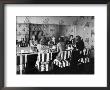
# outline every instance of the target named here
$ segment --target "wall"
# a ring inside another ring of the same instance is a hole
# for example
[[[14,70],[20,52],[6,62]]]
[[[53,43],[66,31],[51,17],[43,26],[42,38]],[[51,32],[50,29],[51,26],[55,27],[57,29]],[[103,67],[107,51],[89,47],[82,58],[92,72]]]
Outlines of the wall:
[[[16,21],[17,19],[17,23],[25,23],[29,22],[35,24],[46,24],[44,23],[52,24],[59,24],[61,20],[63,20],[63,24],[66,25],[71,25],[73,22],[74,21],[78,18],[80,17],[74,16],[29,16],[31,17],[27,16],[28,17],[24,16],[17,16]]]
[[[16,31],[16,37],[18,41],[21,41],[21,38],[26,38],[24,37],[29,38],[29,24],[21,23],[18,24],[16,24],[16,29],[17,33]]]
[[[80,35],[83,39],[85,43],[85,46],[89,48],[93,45],[94,45],[94,19],[91,19],[91,17],[89,18],[85,18],[79,21],[80,23],[77,25],[76,30],[76,35]]]
[[[55,36],[56,37],[59,30],[59,25],[55,24],[31,24],[30,27],[30,33],[31,31],[30,36],[31,36],[35,33],[31,33],[35,31],[37,34],[38,36],[39,31],[43,31],[44,35],[47,35],[45,36],[50,37]]]
[[[29,30],[31,31],[30,35],[31,37],[33,33],[31,32],[34,31],[43,31],[45,35],[49,37],[54,36],[57,38],[59,36],[65,36],[74,35],[75,38],[76,35],[80,35],[83,39],[86,47],[90,48],[93,44],[94,46],[94,18],[92,17],[76,17],[78,18],[72,17],[67,17],[64,19],[65,23],[60,24],[59,21],[62,17],[53,17],[49,18],[49,21],[45,23],[45,22],[42,24],[40,24],[41,23],[43,22],[39,22],[40,23],[38,24],[37,25],[38,21],[35,25],[34,23],[36,23],[34,22],[35,16],[34,18],[30,18],[33,20],[34,24],[33,22],[33,24],[24,23],[17,23],[17,40],[19,40],[24,37],[27,36],[28,39],[29,35]],[[48,17],[40,17],[41,20],[37,20],[40,21],[44,20],[43,19],[43,18],[47,18]],[[23,20],[19,20],[18,18],[18,22],[23,21]],[[21,18],[23,19],[25,17]],[[38,19],[38,18],[39,17],[35,18]],[[56,20],[55,21],[55,22],[52,21]],[[51,23],[56,23],[54,24]]]
[[[60,25],[59,32],[61,36],[65,36],[74,35],[75,37],[75,25]]]

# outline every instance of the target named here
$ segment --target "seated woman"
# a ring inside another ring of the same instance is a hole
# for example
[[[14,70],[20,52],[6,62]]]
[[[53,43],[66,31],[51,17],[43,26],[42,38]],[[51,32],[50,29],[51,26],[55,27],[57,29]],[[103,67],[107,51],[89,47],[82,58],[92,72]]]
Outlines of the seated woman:
[[[83,53],[84,45],[83,38],[82,40],[80,36],[76,36],[76,43],[75,41],[76,45],[76,48],[75,46],[73,52],[72,50],[71,61],[71,65],[76,64],[77,65],[78,64],[78,60],[82,58],[83,57]]]
[[[41,38],[38,42],[37,47],[38,52],[41,52],[41,45],[42,47],[41,43],[42,39]]]
[[[55,37],[53,35],[52,40],[52,41],[55,46],[56,42]]]
[[[76,36],[76,41],[75,39],[76,42],[75,43],[77,52],[79,53],[78,56],[78,58],[82,58],[83,56],[83,52],[84,48],[85,48],[83,39],[79,36]]]
[[[30,41],[30,46],[34,46],[35,38],[33,35]]]
[[[48,45],[51,49],[54,44],[54,41],[53,43],[52,38],[50,38],[48,42]]]
[[[49,52],[48,51],[48,46],[46,45],[46,41],[42,39],[40,39],[37,45],[37,48],[38,52],[43,53]]]
[[[73,44],[73,35],[70,35],[70,40],[69,38],[70,44]]]
[[[25,47],[25,39],[23,38],[21,38],[20,46],[23,47]]]
[[[81,55],[83,51],[83,50],[85,46],[84,47],[84,42],[82,38],[80,36],[76,36],[76,47],[80,53]]]
[[[30,46],[33,51],[36,51],[37,44],[38,44],[37,40],[35,40],[35,36],[32,36],[32,39],[30,41]]]
[[[65,51],[66,47],[66,45],[64,41],[64,39],[65,38],[61,37],[60,36],[59,41],[57,45],[57,48],[58,54],[56,58],[58,60],[62,60],[64,58],[60,55],[64,52],[62,51]]]

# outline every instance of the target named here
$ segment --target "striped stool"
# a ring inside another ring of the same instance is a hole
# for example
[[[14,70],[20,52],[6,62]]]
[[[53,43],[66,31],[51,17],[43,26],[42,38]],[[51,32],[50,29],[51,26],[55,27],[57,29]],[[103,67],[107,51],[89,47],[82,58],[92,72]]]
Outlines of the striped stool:
[[[52,63],[48,62],[39,62],[39,67],[40,65],[39,71],[42,71],[40,72],[45,71],[49,71],[53,69],[53,67]]]
[[[59,56],[60,60],[56,59],[55,59],[53,63],[58,66],[62,68],[68,66],[70,66],[70,62],[68,61],[68,57],[69,59],[71,55],[71,51],[64,51],[60,54],[60,58]]]
[[[70,63],[68,61],[64,60],[60,61],[56,59],[55,59],[53,63],[59,67],[64,68],[62,67],[70,66]]]
[[[62,65],[63,67],[70,66],[70,63],[66,60],[62,60]]]
[[[20,54],[16,56],[17,64],[17,74],[21,74],[25,73],[25,71],[27,60],[27,54]]]
[[[51,66],[50,63],[52,59],[52,53],[38,53],[38,61],[36,63],[37,67],[38,65],[38,70],[41,71],[49,71]]]
[[[61,61],[60,61],[56,59],[53,61],[53,64],[57,65],[58,67],[62,67],[62,65]]]
[[[85,63],[91,62],[90,61],[88,56],[89,54],[89,49],[85,48],[84,47],[83,53],[83,57],[78,60],[78,62]]]

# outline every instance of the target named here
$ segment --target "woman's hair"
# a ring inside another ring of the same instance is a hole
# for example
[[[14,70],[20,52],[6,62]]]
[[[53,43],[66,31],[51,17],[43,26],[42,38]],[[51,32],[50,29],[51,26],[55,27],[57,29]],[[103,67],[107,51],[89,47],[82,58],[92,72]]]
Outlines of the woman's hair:
[[[73,38],[73,35],[71,35],[69,36]]]
[[[59,42],[64,42],[64,37],[59,37]]]
[[[41,39],[36,40],[38,41],[38,44],[40,44]]]
[[[78,35],[77,34],[76,38],[79,42],[81,39],[82,38]]]
[[[35,37],[36,36],[32,35],[31,39],[32,41],[34,37],[35,40]]]

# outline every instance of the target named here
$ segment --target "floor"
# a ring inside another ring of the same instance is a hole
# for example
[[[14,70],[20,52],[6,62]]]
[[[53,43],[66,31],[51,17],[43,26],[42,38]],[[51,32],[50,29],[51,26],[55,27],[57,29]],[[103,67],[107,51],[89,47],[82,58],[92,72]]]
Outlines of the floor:
[[[53,66],[53,70],[46,72],[39,72],[36,67],[31,68],[27,67],[25,70],[24,74],[94,74],[94,60],[92,59],[89,60],[92,62],[87,63],[83,64],[85,63],[81,64],[76,64],[78,65],[73,64],[73,66],[63,67],[65,68],[59,68],[59,67],[55,65]]]

